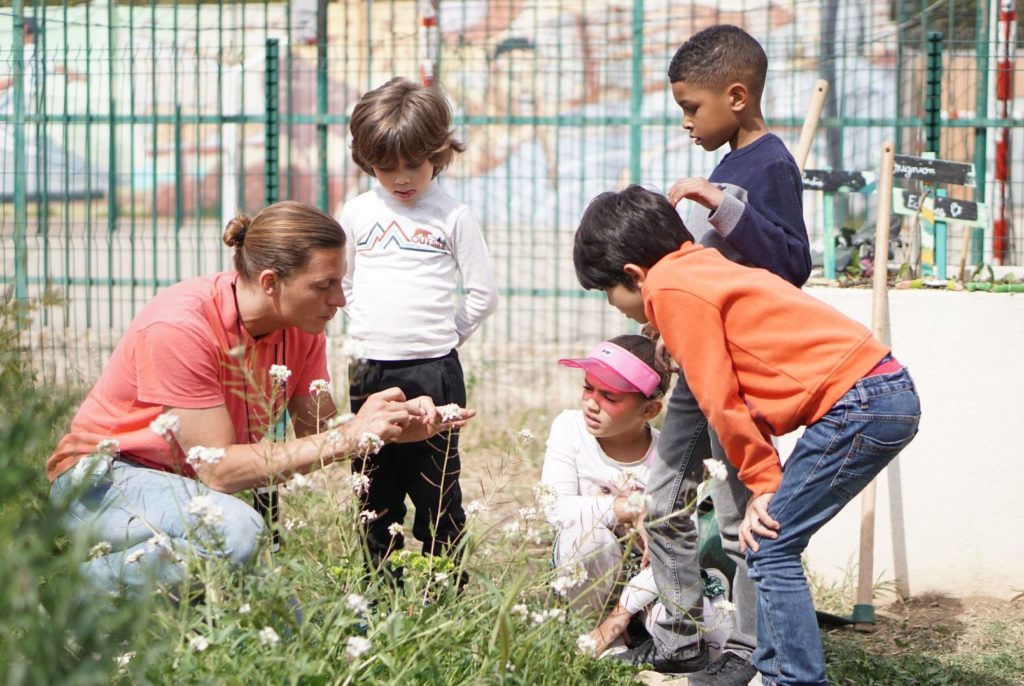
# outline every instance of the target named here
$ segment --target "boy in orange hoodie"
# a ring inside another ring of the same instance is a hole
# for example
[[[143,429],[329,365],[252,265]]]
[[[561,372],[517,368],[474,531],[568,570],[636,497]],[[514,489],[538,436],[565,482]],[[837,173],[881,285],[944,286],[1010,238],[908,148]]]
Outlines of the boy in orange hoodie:
[[[881,471],[915,436],[920,418],[919,398],[909,374],[867,329],[768,271],[736,265],[714,250],[698,246],[667,198],[634,185],[621,192],[605,192],[590,202],[576,234],[573,257],[578,278],[583,288],[605,290],[609,303],[637,322],[650,323],[659,331],[674,359],[680,364],[693,393],[751,496],[739,533],[758,596],[757,645],[752,661],[766,685],[825,685],[825,661],[810,592],[800,562],[810,538]],[[687,659],[655,655],[660,671],[699,671],[708,660],[703,645]],[[803,425],[806,429],[783,467],[769,436],[786,434]]]

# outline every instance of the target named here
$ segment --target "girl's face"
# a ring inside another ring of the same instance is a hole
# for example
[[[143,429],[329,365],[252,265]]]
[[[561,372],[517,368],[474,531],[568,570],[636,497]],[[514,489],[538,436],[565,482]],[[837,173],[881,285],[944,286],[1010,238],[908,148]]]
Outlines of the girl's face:
[[[639,392],[624,393],[610,388],[588,373],[585,377],[581,403],[587,431],[598,438],[615,436],[630,431],[637,430],[660,410],[660,402],[646,398]]]
[[[375,176],[387,193],[404,205],[411,205],[421,197],[429,187],[434,175],[434,168],[428,159],[412,165],[400,157],[395,168],[372,165]]]

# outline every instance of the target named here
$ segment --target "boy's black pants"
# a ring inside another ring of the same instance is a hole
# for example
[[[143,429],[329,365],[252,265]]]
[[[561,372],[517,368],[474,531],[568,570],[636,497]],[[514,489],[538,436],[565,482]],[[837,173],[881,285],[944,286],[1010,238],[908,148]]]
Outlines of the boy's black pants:
[[[413,536],[423,543],[423,554],[443,554],[458,543],[465,527],[466,518],[462,505],[462,494],[458,479],[461,467],[458,445],[458,430],[442,432],[427,441],[385,445],[379,453],[366,459],[354,459],[352,465],[353,473],[364,472],[370,479],[369,491],[361,497],[363,509],[378,513],[378,518],[366,525],[367,541],[372,563],[377,567],[389,551],[403,547],[403,536],[392,537],[388,530],[390,524],[403,522],[406,513],[405,496],[409,496],[415,508]],[[427,394],[439,406],[452,403],[465,407],[466,393],[463,372],[456,350],[442,357],[419,360],[384,361],[362,360],[354,364],[350,387],[351,409],[357,413],[369,394],[396,386],[410,399]]]

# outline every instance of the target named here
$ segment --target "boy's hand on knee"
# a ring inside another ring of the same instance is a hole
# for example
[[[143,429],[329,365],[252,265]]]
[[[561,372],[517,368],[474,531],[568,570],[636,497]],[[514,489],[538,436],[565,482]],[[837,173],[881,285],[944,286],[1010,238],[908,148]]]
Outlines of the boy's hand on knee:
[[[775,493],[765,493],[751,499],[748,503],[744,517],[739,528],[740,549],[744,554],[748,548],[755,552],[759,550],[759,545],[755,537],[774,539],[778,537],[779,523],[768,514],[768,506]]]
[[[722,189],[718,186],[701,177],[692,177],[677,181],[670,189],[667,196],[672,205],[676,205],[683,199],[691,200],[713,211],[721,205],[725,195]]]

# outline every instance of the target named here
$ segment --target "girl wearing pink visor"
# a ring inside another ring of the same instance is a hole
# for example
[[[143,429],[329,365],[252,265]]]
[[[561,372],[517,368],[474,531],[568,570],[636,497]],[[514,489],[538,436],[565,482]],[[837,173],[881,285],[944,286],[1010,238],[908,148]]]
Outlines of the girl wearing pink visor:
[[[560,364],[585,370],[580,409],[562,411],[551,426],[541,477],[545,518],[558,530],[553,559],[559,574],[571,575],[577,583],[566,593],[573,606],[598,616],[619,600],[610,616],[592,633],[598,652],[622,643],[620,638],[634,614],[643,620],[656,611],[656,590],[650,568],[639,570],[640,538],[626,536],[641,525],[646,503],[645,493],[648,469],[657,456],[658,431],[648,424],[662,411],[661,397],[669,390],[669,374],[656,371],[653,342],[641,335],[623,335],[596,345],[585,358],[561,359]],[[624,588],[619,580],[625,575],[628,580]]]

